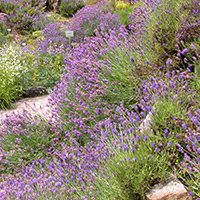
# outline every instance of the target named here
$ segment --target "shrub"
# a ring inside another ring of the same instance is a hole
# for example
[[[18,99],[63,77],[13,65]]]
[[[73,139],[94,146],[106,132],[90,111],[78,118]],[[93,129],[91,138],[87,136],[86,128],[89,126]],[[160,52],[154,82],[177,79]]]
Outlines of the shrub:
[[[31,69],[31,66],[26,65],[25,60],[22,59],[22,52],[19,47],[11,46],[5,46],[1,48],[0,49],[0,53],[1,51],[0,58],[0,68],[1,74],[0,81],[1,85],[0,90],[0,108],[3,109],[11,106],[11,103],[16,99],[22,94],[22,89],[23,82],[22,84],[21,79],[29,71],[29,66]],[[26,77],[27,79],[30,77]]]
[[[6,43],[6,41],[9,42],[13,36],[13,35],[8,32],[10,32],[8,28],[5,23],[4,23],[0,21],[0,44]]]
[[[32,32],[37,30],[41,28],[41,23],[43,28],[47,20],[46,21],[47,15],[45,18],[45,14],[44,10],[45,9],[40,6],[36,7],[32,7],[30,1],[26,1],[18,5],[13,11],[9,13],[8,17],[11,24],[14,28],[22,34],[32,33]],[[40,21],[40,26],[39,24]]]
[[[42,31],[43,32],[42,37],[43,35],[43,39],[39,40],[38,43],[39,48],[41,52],[39,53],[47,53],[49,47],[55,45],[57,46],[64,45],[64,49],[66,48],[68,44],[68,40],[65,36],[65,34],[62,28],[62,24],[57,22],[50,22],[52,23],[48,23]]]
[[[20,4],[24,1],[22,0],[0,0],[0,11],[4,13],[9,14],[15,10],[19,5]]]
[[[117,9],[121,10],[119,9],[124,9],[128,7],[129,7],[129,3],[128,2],[126,3],[123,1],[117,1],[116,8]]]
[[[112,14],[110,9],[109,11],[107,5],[105,2],[101,2],[91,6],[86,6],[76,13],[72,19],[72,23],[69,27],[69,29],[75,32],[75,41],[81,41],[86,37],[90,36],[94,36],[94,30],[97,29],[100,33],[101,31],[109,33],[109,29],[117,29],[120,27],[121,23],[117,14]]]
[[[8,159],[0,163],[2,172],[6,173],[13,172],[13,170],[19,169],[25,164],[30,164],[34,160],[42,158],[46,156],[48,152],[48,150],[52,145],[52,140],[54,133],[49,124],[45,120],[40,117],[33,117],[28,111],[23,111],[23,114],[14,114],[10,115],[16,120],[7,120],[9,119],[4,120],[3,125],[0,129],[4,130],[3,140],[1,138],[1,148],[7,158]],[[17,127],[15,130],[11,128],[17,125]]]
[[[79,10],[85,5],[84,0],[62,0],[60,6],[59,5],[59,10],[61,15],[67,17],[71,17]]]
[[[86,5],[93,5],[97,3],[101,2],[101,0],[86,0]]]
[[[131,20],[129,18],[130,14],[132,13],[133,9],[134,6],[128,6],[124,9],[118,9],[113,12],[117,14],[120,16],[120,19],[125,26],[128,27],[128,26],[131,22]]]
[[[124,116],[120,115],[121,117],[120,122],[114,123],[108,120],[105,121],[106,130],[104,133],[102,130],[102,142],[107,148],[108,152],[106,157],[103,162],[105,163],[105,175],[104,179],[97,177],[97,182],[96,187],[100,190],[99,196],[104,195],[106,199],[122,199],[126,200],[131,199],[145,199],[145,195],[148,190],[155,184],[166,179],[169,174],[172,170],[170,169],[169,162],[175,155],[174,138],[176,137],[166,139],[171,142],[171,146],[167,147],[167,142],[160,139],[159,140],[157,136],[153,137],[147,132],[143,134],[140,133],[135,130],[133,121],[137,121],[136,115],[132,113],[126,114]],[[109,185],[109,189],[105,188]],[[158,146],[162,144],[161,148]],[[108,184],[103,184],[105,182]],[[103,188],[98,188],[99,186]]]

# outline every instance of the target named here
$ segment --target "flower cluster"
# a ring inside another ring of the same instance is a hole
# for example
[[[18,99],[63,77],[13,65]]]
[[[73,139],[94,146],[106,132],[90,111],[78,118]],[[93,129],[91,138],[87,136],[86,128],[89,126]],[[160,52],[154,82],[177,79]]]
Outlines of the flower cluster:
[[[14,198],[19,199],[70,199],[74,200],[83,199],[144,199],[146,191],[154,184],[166,179],[168,174],[173,174],[182,179],[193,197],[199,200],[200,141],[199,76],[193,69],[199,68],[198,53],[200,48],[195,37],[192,37],[190,42],[183,40],[174,32],[170,35],[173,23],[168,25],[165,24],[172,21],[183,4],[177,4],[175,0],[171,2],[163,1],[144,0],[136,4],[131,16],[132,22],[128,30],[121,26],[107,8],[105,3],[99,3],[91,7],[86,6],[75,15],[71,26],[77,33],[75,40],[85,42],[75,44],[65,56],[63,65],[63,73],[49,100],[50,111],[48,119],[33,117],[27,112],[12,115],[3,120],[0,127],[1,136],[0,155],[0,166],[3,171],[1,175],[0,190],[2,199]],[[45,39],[49,39],[51,30],[58,34],[53,36],[52,42],[61,44],[64,40],[58,29],[60,24],[51,23],[43,30]],[[63,46],[55,47],[51,44],[49,50],[52,56],[65,53]],[[176,51],[171,52],[169,46],[171,36],[177,42]],[[88,34],[88,23],[94,30]],[[178,9],[170,9],[170,5],[176,4]],[[76,27],[78,18],[83,26]],[[163,61],[156,63],[156,59],[162,58],[164,52]],[[192,18],[199,16],[196,9]],[[190,0],[190,3],[199,5],[197,1]],[[86,37],[84,33],[92,36],[95,32],[95,37]],[[85,18],[80,19],[81,14],[85,12]],[[167,17],[166,21],[162,18],[164,12]],[[5,174],[6,168],[10,170],[9,174]],[[150,115],[151,121],[146,120]],[[166,49],[162,43],[166,42]],[[187,61],[187,65],[180,64]],[[176,30],[182,30],[179,26]],[[190,57],[196,57],[196,61]]]
[[[96,28],[99,32],[103,31],[104,32],[109,32],[109,29],[117,29],[120,27],[121,23],[117,14],[112,14],[108,4],[104,2],[100,2],[96,4],[91,6],[86,6],[77,12],[74,16],[71,24],[69,27],[69,29],[74,31],[76,35],[74,40],[77,42],[79,41],[83,41],[84,37],[90,36],[94,36],[95,35],[94,31]]]

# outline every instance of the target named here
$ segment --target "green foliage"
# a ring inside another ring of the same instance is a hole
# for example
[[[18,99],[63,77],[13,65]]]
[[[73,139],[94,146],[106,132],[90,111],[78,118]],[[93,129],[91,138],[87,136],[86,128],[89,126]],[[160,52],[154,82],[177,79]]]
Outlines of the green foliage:
[[[126,135],[127,149],[124,149],[124,147],[119,145],[115,148],[112,147],[112,141],[117,141],[117,138],[108,138],[106,145],[112,149],[113,157],[105,162],[106,169],[108,173],[109,179],[98,179],[97,183],[97,187],[102,186],[100,195],[106,195],[106,199],[120,199],[124,200],[135,199],[145,199],[145,195],[147,191],[150,187],[158,182],[165,180],[171,170],[169,166],[169,162],[174,155],[174,148],[172,143],[171,147],[167,147],[167,142],[164,142],[163,146],[159,149],[159,143],[164,141],[156,137],[153,137],[147,133],[144,135],[138,133],[137,138],[131,143],[131,137],[135,138],[136,135],[129,134],[128,140]],[[125,145],[125,137],[122,145]],[[175,140],[172,138],[167,141]],[[168,152],[172,152],[169,154]]]
[[[177,173],[177,177],[183,182],[185,186],[188,191],[192,191],[193,192],[193,196],[200,197],[200,175],[199,170],[200,172],[200,167],[197,163],[190,161],[188,164],[188,166],[193,167],[195,170],[188,172],[186,168],[179,169]],[[197,160],[199,159],[199,156],[191,155],[193,157]],[[180,161],[179,163],[176,164],[180,164]],[[200,144],[199,147],[200,149]]]
[[[7,163],[3,163],[2,168],[3,166],[2,172],[6,173],[11,172],[14,168],[18,168],[24,164],[29,164],[33,161],[47,156],[48,148],[52,146],[52,138],[55,136],[50,126],[44,119],[37,117],[31,117],[31,115],[24,112],[23,114],[24,118],[21,122],[19,117],[18,120],[18,126],[17,130],[12,130],[12,124],[8,124],[11,122],[6,123],[8,133],[4,134],[4,138],[1,142],[1,147],[2,151],[7,152]],[[14,146],[18,146],[17,150],[12,147]]]
[[[121,1],[117,1],[116,5],[116,9],[120,9],[119,10],[123,9],[123,10],[128,7],[129,7],[130,4],[127,2],[126,4],[125,2],[120,0]]]
[[[63,55],[59,54],[53,55],[55,56],[48,55],[40,57],[38,60],[37,66],[35,70],[34,82],[36,85],[43,86],[49,89],[51,89],[55,86],[57,81],[60,81],[60,77],[62,70],[63,60]]]
[[[163,138],[167,137],[164,134],[164,129],[166,129],[173,134],[178,135],[182,133],[184,129],[181,125],[184,123],[189,127],[192,129],[192,121],[188,115],[190,109],[199,109],[200,104],[199,103],[200,98],[199,97],[199,90],[196,91],[192,93],[188,93],[184,90],[180,90],[177,95],[172,93],[172,91],[170,96],[168,93],[168,97],[164,97],[160,98],[157,99],[154,105],[153,110],[155,113],[152,117],[152,126],[154,130],[160,132],[160,134]],[[192,103],[191,103],[194,99],[197,100]]]
[[[93,5],[101,1],[102,0],[86,0],[86,5]]]
[[[180,6],[179,4],[183,1],[181,0],[177,1],[173,0],[169,2],[165,1],[155,8],[154,12],[152,12],[149,18],[149,22],[147,25],[148,29],[146,39],[150,38],[150,42],[152,47],[155,54],[152,58],[153,63],[160,64],[165,64],[168,57],[169,58],[174,60],[177,52],[176,43],[176,32],[178,29],[180,25],[180,21],[179,14]]]
[[[13,37],[13,35],[11,34],[9,34],[9,30],[5,23],[1,22],[0,23],[0,45],[1,45],[7,42],[10,42]]]
[[[10,46],[7,46],[0,48],[0,53],[1,51],[0,58],[0,86],[0,109],[3,109],[11,106],[12,102],[16,99],[22,94],[21,75],[26,76],[26,72],[28,71],[28,67],[25,62],[26,61],[21,58],[22,53],[18,47]]]
[[[129,17],[132,11],[133,11],[133,7],[135,6],[129,6],[125,9],[119,9],[115,10],[114,14],[115,13],[118,14],[120,17],[120,19],[122,23],[123,24],[127,27],[128,26],[130,22]]]
[[[59,7],[60,13],[62,16],[67,17],[71,17],[79,10],[83,7],[84,7],[85,4],[83,0],[62,0],[62,1]]]
[[[3,2],[1,3],[0,4],[0,11],[4,13],[8,14],[14,11],[18,6],[17,4],[7,2]]]
[[[23,84],[24,82],[23,88],[26,89],[32,86],[42,86],[50,90],[55,86],[57,81],[60,81],[60,76],[62,71],[62,67],[64,62],[64,55],[57,53],[59,54],[45,54],[38,56],[38,55],[34,50],[29,53],[24,53],[24,55],[26,59],[27,64],[31,64],[34,63],[34,66],[29,71],[29,77],[31,78],[27,79],[24,75],[24,79]]]
[[[104,100],[111,104],[115,104],[118,105],[120,101],[125,107],[130,109],[132,105],[136,102],[136,98],[139,85],[139,84],[136,73],[135,72],[134,65],[130,58],[133,56],[136,60],[137,58],[136,52],[131,52],[133,51],[126,49],[128,48],[119,48],[117,47],[113,49],[109,49],[109,51],[104,55],[106,56],[102,56],[102,60],[105,60],[104,66],[101,77],[104,82],[106,86],[106,95]]]

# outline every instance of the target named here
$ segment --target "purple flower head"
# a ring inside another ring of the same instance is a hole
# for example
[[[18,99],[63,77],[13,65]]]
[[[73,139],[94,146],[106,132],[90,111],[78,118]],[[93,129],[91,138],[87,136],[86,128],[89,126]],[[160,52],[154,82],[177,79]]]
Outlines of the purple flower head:
[[[183,49],[184,50],[180,53],[183,55],[186,55],[184,54],[188,53],[188,49],[187,48]]]
[[[193,13],[196,15],[198,15],[199,11],[198,8],[197,10],[193,10]]]

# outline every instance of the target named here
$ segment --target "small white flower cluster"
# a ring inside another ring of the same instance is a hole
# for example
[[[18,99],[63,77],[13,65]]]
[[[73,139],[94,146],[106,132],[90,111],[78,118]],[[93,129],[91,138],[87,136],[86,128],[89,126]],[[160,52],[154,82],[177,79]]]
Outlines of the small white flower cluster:
[[[26,72],[28,69],[27,64],[23,58],[23,53],[20,47],[9,45],[11,46],[5,45],[4,47],[0,47],[0,87],[2,87],[6,85],[7,84],[12,84],[13,82],[16,78],[20,78],[21,74]]]

